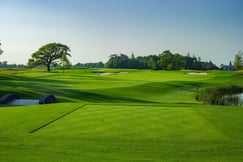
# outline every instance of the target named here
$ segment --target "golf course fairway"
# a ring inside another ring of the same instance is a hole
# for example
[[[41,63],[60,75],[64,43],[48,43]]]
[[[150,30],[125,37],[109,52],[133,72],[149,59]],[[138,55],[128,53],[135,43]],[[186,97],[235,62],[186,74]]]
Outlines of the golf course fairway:
[[[204,75],[190,75],[189,72],[200,73],[199,71],[165,71],[118,69],[68,69],[64,73],[60,70],[54,70],[48,73],[41,70],[13,69],[0,70],[0,96],[9,93],[15,93],[25,99],[38,99],[45,94],[52,94],[56,96],[58,103],[41,105],[19,106],[0,105],[0,162],[51,162],[55,161],[62,162],[79,162],[107,162],[111,161],[120,162],[142,162],[183,161],[237,162],[243,161],[243,108],[239,106],[220,106],[206,105],[196,100],[197,91],[202,88],[224,85],[236,85],[243,86],[243,71],[234,72],[218,71],[203,71]],[[100,74],[107,73],[107,75]]]

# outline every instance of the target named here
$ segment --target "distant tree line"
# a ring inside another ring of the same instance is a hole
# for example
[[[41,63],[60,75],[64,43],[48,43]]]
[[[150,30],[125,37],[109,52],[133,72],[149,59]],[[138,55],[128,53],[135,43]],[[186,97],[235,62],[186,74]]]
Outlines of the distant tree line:
[[[109,59],[107,63],[106,62],[105,67],[110,68],[121,68],[140,69],[144,69],[165,70],[178,70],[182,69],[203,70],[213,70],[218,69],[218,67],[210,61],[209,62],[201,61],[200,57],[196,58],[195,56],[190,56],[190,54],[187,54],[187,56],[184,56],[176,53],[176,54],[171,53],[169,50],[167,50],[158,55],[141,56],[135,57],[133,53],[130,57],[124,54],[112,54]]]
[[[7,61],[3,61],[1,62],[0,63],[0,68],[25,68],[25,65],[19,64],[8,64],[8,62]]]
[[[95,63],[78,63],[72,66],[75,68],[104,68],[104,66],[105,66],[103,62],[99,62]]]
[[[8,62],[7,61],[3,61],[1,62],[0,63],[0,68],[25,68],[25,65],[19,64],[8,64]],[[2,45],[0,42],[0,55],[2,55],[4,51],[1,49],[1,45]]]

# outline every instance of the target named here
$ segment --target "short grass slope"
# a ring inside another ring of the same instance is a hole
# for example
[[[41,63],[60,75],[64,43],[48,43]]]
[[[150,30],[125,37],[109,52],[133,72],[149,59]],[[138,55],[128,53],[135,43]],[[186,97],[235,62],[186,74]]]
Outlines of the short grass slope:
[[[0,80],[1,94],[8,92],[14,92],[26,98],[37,98],[44,93],[50,93],[56,95],[59,103],[47,105],[21,106],[0,105],[0,161],[51,161],[105,161],[179,161],[226,161],[243,161],[243,109],[239,107],[207,106],[195,101],[196,89],[216,85],[226,85],[235,84],[242,85],[242,73],[232,72],[209,71],[207,75],[199,76],[187,75],[188,71],[171,72],[167,71],[133,70],[123,70],[103,69],[101,70],[118,74],[100,75],[93,73],[93,69],[77,69],[75,70],[67,70],[64,75],[58,70],[51,73],[46,73],[39,71],[1,71],[2,80]],[[118,73],[124,71],[128,73]]]

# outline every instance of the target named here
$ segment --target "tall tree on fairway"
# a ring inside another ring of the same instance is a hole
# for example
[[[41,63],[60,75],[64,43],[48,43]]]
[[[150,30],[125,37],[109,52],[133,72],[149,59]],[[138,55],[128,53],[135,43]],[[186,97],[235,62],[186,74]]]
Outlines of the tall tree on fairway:
[[[60,64],[62,68],[64,74],[64,69],[68,67],[71,67],[71,64],[68,58],[67,59],[67,55],[63,54],[61,57]]]
[[[29,60],[28,64],[29,66],[38,65],[44,65],[47,67],[47,71],[50,72],[51,70],[51,65],[56,63],[58,61],[62,61],[64,55],[67,56],[71,56],[71,54],[69,52],[71,51],[69,47],[66,45],[59,43],[50,43],[45,45],[40,48],[39,49],[39,50],[32,54],[32,58],[30,59]]]
[[[243,52],[241,51],[239,51],[235,56],[234,62],[234,66],[235,70],[239,70],[243,69]]]

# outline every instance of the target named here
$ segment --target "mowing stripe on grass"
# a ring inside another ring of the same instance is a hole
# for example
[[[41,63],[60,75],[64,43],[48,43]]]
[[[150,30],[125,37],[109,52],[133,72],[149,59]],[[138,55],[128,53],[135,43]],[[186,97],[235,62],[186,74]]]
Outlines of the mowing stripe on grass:
[[[224,132],[217,127],[214,123],[210,121],[208,117],[199,111],[195,108],[192,109],[196,112],[211,124],[214,128],[228,139],[230,139],[230,137]]]
[[[79,107],[64,114],[48,122],[33,130],[28,133],[32,134],[36,132],[45,127],[46,127],[51,124],[57,121],[58,120],[59,120],[72,113],[80,109],[85,107],[87,104],[83,104],[85,105]]]

